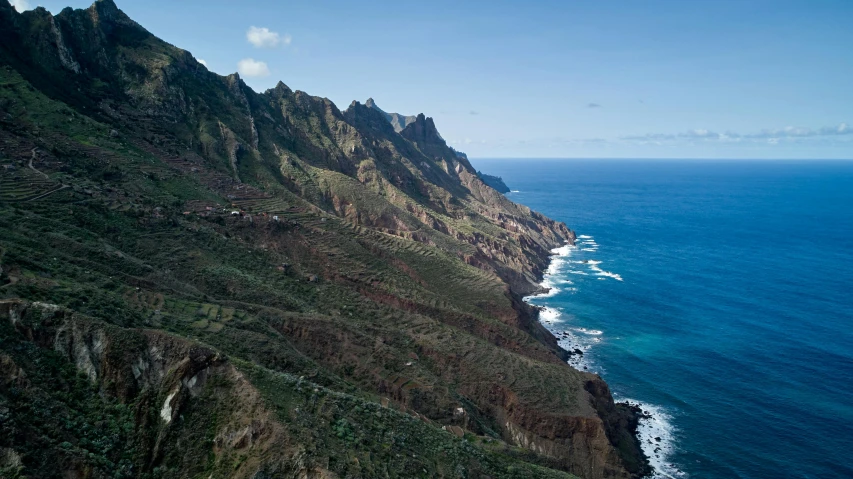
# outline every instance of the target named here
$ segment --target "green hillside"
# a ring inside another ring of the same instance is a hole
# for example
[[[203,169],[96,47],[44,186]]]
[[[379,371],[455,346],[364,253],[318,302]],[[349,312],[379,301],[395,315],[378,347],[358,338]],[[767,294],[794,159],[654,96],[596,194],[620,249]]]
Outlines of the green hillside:
[[[381,112],[356,102],[342,112],[332,102],[284,86],[256,94],[235,74],[223,78],[207,70],[190,54],[155,37],[122,13],[111,0],[100,0],[86,10],[65,9],[55,17],[42,8],[20,14],[0,0],[0,477],[72,477],[76,478],[293,477],[638,477],[648,468],[633,435],[637,417],[628,407],[615,404],[601,378],[569,367],[566,354],[521,298],[536,290],[552,249],[575,238],[566,226],[515,204],[483,182],[468,161],[447,146],[430,118],[419,115],[398,133]]]

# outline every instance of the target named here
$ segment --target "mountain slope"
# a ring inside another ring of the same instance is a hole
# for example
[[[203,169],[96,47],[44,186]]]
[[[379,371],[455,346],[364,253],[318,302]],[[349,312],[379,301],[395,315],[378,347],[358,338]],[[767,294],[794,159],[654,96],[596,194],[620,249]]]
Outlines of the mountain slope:
[[[0,279],[2,338],[0,363],[0,468],[32,477],[49,477],[51,461],[58,458],[75,477],[538,477],[571,473],[587,477],[630,477],[646,467],[630,431],[636,417],[615,403],[599,377],[569,368],[563,352],[520,297],[536,290],[551,249],[575,238],[566,226],[513,203],[482,182],[470,163],[447,146],[430,118],[419,115],[397,133],[381,111],[355,102],[343,112],[328,100],[279,85],[259,95],[234,74],[224,77],[211,73],[187,52],[159,40],[106,0],[84,10],[65,9],[55,17],[42,8],[20,14],[0,0]],[[94,430],[107,424],[111,443],[96,442]]]
[[[365,103],[365,106],[376,110],[383,114],[388,121],[389,121],[396,132],[400,132],[410,124],[416,120],[417,116],[415,115],[408,116],[397,113],[388,113],[378,107],[373,99],[369,98]]]

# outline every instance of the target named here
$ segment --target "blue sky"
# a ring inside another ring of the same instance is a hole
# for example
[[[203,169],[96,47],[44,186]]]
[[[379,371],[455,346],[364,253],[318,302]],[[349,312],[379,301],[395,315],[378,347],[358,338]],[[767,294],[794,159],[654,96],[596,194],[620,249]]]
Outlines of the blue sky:
[[[853,0],[766,0],[480,1],[269,1],[115,0],[120,8],[156,35],[193,53],[217,73],[226,74],[242,69],[244,81],[260,92],[281,80],[291,87],[329,98],[343,109],[352,101],[373,97],[384,110],[410,114],[422,112],[435,118],[440,131],[452,145],[474,157],[815,158],[853,158]],[[38,4],[57,14],[64,6],[87,7],[90,0],[28,1],[30,9]]]

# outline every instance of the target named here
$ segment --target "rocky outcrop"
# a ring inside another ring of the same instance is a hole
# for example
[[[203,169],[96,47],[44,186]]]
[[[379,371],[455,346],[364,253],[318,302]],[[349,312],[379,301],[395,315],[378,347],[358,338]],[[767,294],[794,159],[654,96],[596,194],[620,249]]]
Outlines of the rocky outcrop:
[[[218,394],[224,401],[238,401],[240,408],[221,407],[216,411],[215,432],[212,450],[216,456],[212,468],[237,453],[250,456],[248,467],[242,467],[229,477],[254,477],[263,458],[274,448],[278,454],[277,459],[264,465],[271,468],[276,463],[283,465],[294,459],[285,444],[285,431],[266,407],[258,391],[223,357],[211,349],[160,332],[127,330],[74,314],[55,305],[6,300],[0,302],[0,321],[11,322],[17,331],[43,348],[51,350],[68,360],[102,392],[136,408],[136,427],[147,458],[146,470],[158,468],[193,433],[180,417],[197,407],[202,395],[210,394],[210,381],[217,383]],[[0,378],[20,383],[23,373],[6,356],[0,356]],[[9,452],[6,463],[15,462],[15,455]]]
[[[497,191],[501,193],[507,193],[511,191],[509,187],[506,185],[501,177],[485,174],[480,171],[476,172],[483,182]]]
[[[373,98],[368,98],[365,103],[366,107],[376,110],[381,113],[392,126],[396,132],[400,132],[416,120],[417,116],[413,115],[407,116],[397,113],[388,113],[377,106]]]

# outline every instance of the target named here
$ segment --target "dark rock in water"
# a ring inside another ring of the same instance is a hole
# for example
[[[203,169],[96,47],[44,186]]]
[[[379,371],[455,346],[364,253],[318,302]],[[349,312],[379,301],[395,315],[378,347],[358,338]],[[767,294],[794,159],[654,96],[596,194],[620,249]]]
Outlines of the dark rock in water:
[[[660,442],[662,439],[659,437],[655,437],[655,439],[654,437],[655,441]]]
[[[583,351],[577,348],[576,347],[573,351],[574,354],[582,355],[584,354]]]

